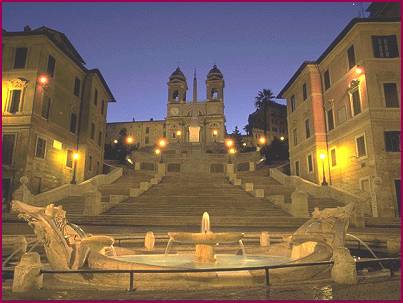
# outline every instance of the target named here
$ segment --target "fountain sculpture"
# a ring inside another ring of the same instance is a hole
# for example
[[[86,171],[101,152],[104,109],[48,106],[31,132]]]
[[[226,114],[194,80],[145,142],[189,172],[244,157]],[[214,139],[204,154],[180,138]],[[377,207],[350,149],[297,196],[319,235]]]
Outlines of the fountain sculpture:
[[[32,206],[18,201],[13,201],[12,209],[32,227],[39,241],[43,244],[50,267],[56,270],[70,270],[86,268],[95,269],[137,269],[208,268],[218,269],[225,268],[260,267],[270,265],[324,261],[331,260],[335,251],[344,248],[344,240],[350,217],[353,211],[354,205],[350,204],[344,207],[314,211],[311,218],[296,231],[286,242],[272,245],[261,255],[237,255],[215,254],[214,249],[215,243],[238,242],[243,247],[242,238],[244,234],[235,232],[227,233],[215,233],[210,230],[210,221],[207,213],[203,214],[201,233],[188,233],[176,232],[169,233],[170,240],[166,250],[166,254],[156,254],[140,255],[128,249],[113,246],[113,237],[89,235],[76,225],[69,223],[66,218],[66,213],[61,206],[57,207],[51,204],[44,208]],[[324,273],[329,274],[330,265],[308,267],[296,267],[276,269],[270,271],[271,280],[303,281]],[[191,255],[169,255],[169,246],[174,242],[195,244],[195,253]],[[251,271],[251,275],[260,275],[255,271]]]

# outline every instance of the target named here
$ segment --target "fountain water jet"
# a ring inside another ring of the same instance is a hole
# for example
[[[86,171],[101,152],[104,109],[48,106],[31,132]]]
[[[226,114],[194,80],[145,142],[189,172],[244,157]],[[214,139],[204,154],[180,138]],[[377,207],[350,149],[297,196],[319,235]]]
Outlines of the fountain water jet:
[[[345,235],[348,236],[360,242],[371,254],[374,258],[378,259],[378,258],[372,249],[362,240],[356,236],[348,233]],[[381,262],[379,262],[380,265],[384,270],[385,268]]]

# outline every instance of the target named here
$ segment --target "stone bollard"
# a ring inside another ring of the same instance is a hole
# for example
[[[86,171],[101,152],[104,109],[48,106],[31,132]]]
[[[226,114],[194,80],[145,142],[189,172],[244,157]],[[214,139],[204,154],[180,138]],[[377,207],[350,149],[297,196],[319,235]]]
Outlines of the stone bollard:
[[[249,161],[249,171],[255,171],[256,170],[256,166],[255,162],[251,161]]]
[[[260,246],[263,247],[269,247],[270,245],[270,237],[268,232],[261,232],[260,237]]]
[[[295,190],[292,194],[291,197],[291,207],[290,211],[293,216],[295,217],[299,217],[304,218],[309,217],[308,206],[308,194],[304,192],[299,190]]]
[[[247,192],[253,192],[254,184],[249,182],[243,184],[243,189]]]
[[[254,192],[254,196],[258,198],[264,198],[264,189],[255,189]]]
[[[157,174],[160,176],[165,176],[166,174],[166,164],[164,163],[158,163],[157,166]]]
[[[233,175],[235,174],[234,165],[235,164],[226,164],[226,175],[228,176]]]
[[[12,287],[12,292],[28,292],[42,288],[43,284],[43,276],[40,272],[42,266],[40,260],[40,255],[36,252],[31,252],[23,255],[20,261],[14,270],[14,275]]]
[[[345,247],[338,247],[333,250],[333,259],[334,263],[331,272],[331,277],[333,281],[339,284],[355,284],[358,282],[357,277],[356,264],[348,249]]]
[[[153,232],[152,231],[148,231],[145,236],[145,240],[144,245],[146,250],[148,251],[152,251],[154,247],[155,243],[155,237]]]
[[[129,191],[129,197],[137,197],[141,195],[143,191],[139,188],[130,188]]]

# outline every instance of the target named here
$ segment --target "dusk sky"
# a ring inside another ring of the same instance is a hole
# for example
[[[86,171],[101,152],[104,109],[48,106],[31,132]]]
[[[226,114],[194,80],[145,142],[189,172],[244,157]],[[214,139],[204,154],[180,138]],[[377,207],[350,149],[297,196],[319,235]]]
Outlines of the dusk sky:
[[[316,60],[351,19],[360,15],[360,6],[350,3],[164,3],[3,3],[3,28],[9,31],[21,31],[26,24],[34,28],[44,25],[65,33],[84,59],[88,68],[100,68],[118,103],[109,105],[107,122],[137,120],[164,119],[166,114],[167,86],[168,77],[178,65],[186,75],[189,87],[187,99],[191,101],[193,68],[197,69],[199,99],[206,99],[205,84],[207,72],[215,62],[224,74],[225,86],[225,110],[227,131],[231,133],[236,124],[242,130],[250,113],[254,111],[254,99],[259,89],[270,88],[276,95],[304,60]],[[364,3],[361,7],[366,8],[369,3]]]

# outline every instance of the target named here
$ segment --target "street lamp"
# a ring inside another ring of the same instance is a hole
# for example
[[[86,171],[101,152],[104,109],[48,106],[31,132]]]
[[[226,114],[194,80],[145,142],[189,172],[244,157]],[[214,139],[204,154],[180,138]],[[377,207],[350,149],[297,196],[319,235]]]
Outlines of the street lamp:
[[[117,144],[118,142],[118,140],[116,139],[112,141],[114,142],[112,143]]]
[[[165,148],[167,144],[167,140],[164,138],[163,138],[158,141],[158,143],[159,149],[157,149],[156,152],[157,154],[157,150],[159,150],[159,152],[158,153],[160,156],[160,163],[163,163],[162,156],[163,148]]]
[[[281,141],[284,141],[286,139],[284,138],[286,137],[282,136],[280,138]]]
[[[128,144],[132,144],[134,142],[134,138],[130,136],[129,135],[126,139],[126,143]]]
[[[262,137],[259,138],[259,144],[264,145],[266,144],[266,138],[262,136]]]
[[[232,157],[236,152],[235,148],[230,148],[229,151],[229,162],[227,163],[231,164],[232,162]]]
[[[180,142],[180,138],[182,134],[183,133],[179,130],[177,130],[176,133],[176,135],[178,139],[178,144]]]
[[[323,177],[321,185],[323,186],[327,186],[328,184],[326,180],[325,171],[325,166],[324,161],[326,157],[327,156],[323,153],[320,154],[320,158],[322,161],[322,171]]]
[[[74,152],[73,155],[73,178],[72,176],[71,184],[75,184],[77,183],[76,180],[76,176],[77,164],[79,157],[79,156],[78,152]]]
[[[226,139],[225,141],[225,145],[229,148],[230,148],[234,145],[234,141],[231,139]]]
[[[216,142],[216,138],[218,135],[218,130],[214,129],[212,132],[213,138],[214,138],[214,142]]]

